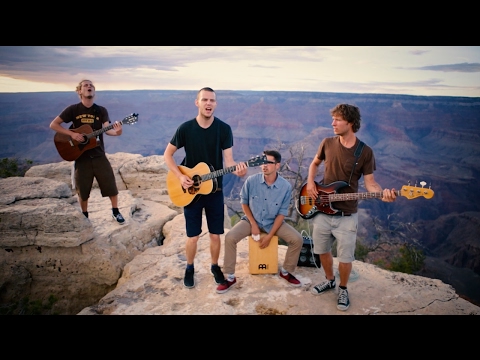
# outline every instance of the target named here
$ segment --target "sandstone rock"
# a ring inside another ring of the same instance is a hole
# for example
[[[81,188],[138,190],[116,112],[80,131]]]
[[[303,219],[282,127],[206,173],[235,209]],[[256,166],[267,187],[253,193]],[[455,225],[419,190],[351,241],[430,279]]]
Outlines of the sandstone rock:
[[[375,266],[356,261],[353,268],[359,279],[349,284],[352,306],[347,312],[336,311],[336,297],[334,293],[316,296],[309,293],[310,286],[324,279],[323,269],[298,267],[295,275],[303,282],[302,288],[292,288],[282,279],[275,275],[250,275],[248,271],[248,244],[246,240],[239,243],[237,273],[238,285],[227,293],[220,295],[215,292],[216,285],[210,272],[209,238],[205,219],[195,261],[197,286],[193,289],[185,289],[182,284],[185,266],[185,229],[182,209],[171,204],[164,183],[166,172],[163,157],[157,155],[146,158],[132,154],[117,153],[110,156],[119,185],[119,208],[126,219],[125,226],[112,221],[110,199],[102,197],[98,188],[93,189],[89,203],[89,219],[84,218],[71,187],[71,163],[65,162],[32,167],[24,178],[0,179],[0,274],[1,304],[10,304],[26,297],[44,301],[53,295],[57,300],[52,311],[63,314],[369,314],[480,314],[478,307],[458,296],[454,288],[438,280],[386,271]],[[286,247],[279,245],[279,266],[283,262]],[[225,224],[226,232],[230,227],[230,219],[226,210]],[[223,245],[219,263],[223,266]]]
[[[209,237],[207,232],[203,233],[199,241],[195,263],[195,276],[196,286],[192,289],[183,288],[183,277],[185,269],[185,249],[184,216],[178,215],[164,226],[165,239],[163,246],[146,249],[125,266],[124,271],[115,289],[103,297],[97,305],[91,306],[80,311],[79,315],[329,315],[441,315],[480,315],[480,308],[459,297],[453,288],[439,280],[384,270],[373,265],[355,261],[353,266],[356,279],[348,284],[350,294],[351,306],[345,313],[336,309],[337,293],[333,292],[318,296],[310,294],[310,288],[325,278],[323,268],[298,267],[295,274],[302,283],[302,287],[296,288],[289,286],[286,281],[274,274],[258,275],[249,274],[248,242],[246,238],[238,244],[236,273],[237,285],[224,294],[215,293],[216,285],[210,271]],[[282,266],[287,247],[279,244],[279,265]],[[224,236],[222,236],[221,267],[223,263],[223,244]],[[334,267],[338,264],[334,257]]]
[[[74,162],[64,161],[60,162],[33,166],[25,173],[25,177],[38,177],[61,181],[67,184],[72,190],[72,196],[74,193],[74,188],[72,178],[72,174]],[[121,152],[113,154],[106,154],[112,166],[115,176],[117,186],[119,190],[126,190],[127,188],[126,184],[123,180],[119,172],[119,168],[130,161],[143,157],[137,154],[124,153]],[[98,183],[94,178],[93,188],[98,188]]]

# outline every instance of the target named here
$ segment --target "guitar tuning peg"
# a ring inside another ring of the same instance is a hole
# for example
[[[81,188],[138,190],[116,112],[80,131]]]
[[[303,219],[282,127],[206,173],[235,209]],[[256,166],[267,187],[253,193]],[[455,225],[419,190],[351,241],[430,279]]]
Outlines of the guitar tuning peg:
[[[426,184],[426,182],[425,181],[421,181],[420,184],[422,187],[423,188]]]

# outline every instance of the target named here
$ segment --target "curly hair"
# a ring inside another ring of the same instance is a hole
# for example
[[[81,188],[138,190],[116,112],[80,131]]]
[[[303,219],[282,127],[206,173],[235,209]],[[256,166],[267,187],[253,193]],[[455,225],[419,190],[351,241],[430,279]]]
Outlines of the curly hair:
[[[352,129],[355,134],[360,128],[361,124],[361,116],[359,108],[353,105],[345,104],[339,104],[329,111],[332,116],[339,115],[345,120],[349,123],[352,123]]]

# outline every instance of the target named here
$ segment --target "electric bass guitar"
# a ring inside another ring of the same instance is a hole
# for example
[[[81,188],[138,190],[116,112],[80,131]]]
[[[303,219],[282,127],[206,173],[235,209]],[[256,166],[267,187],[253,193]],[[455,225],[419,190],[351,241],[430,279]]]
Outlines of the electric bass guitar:
[[[300,191],[296,206],[297,211],[302,218],[309,219],[319,213],[323,213],[332,215],[338,212],[330,203],[337,201],[359,200],[376,198],[381,199],[383,196],[383,192],[348,193],[337,193],[337,190],[348,185],[348,183],[341,181],[335,181],[326,186],[315,182],[319,196],[315,199],[309,196],[306,190],[307,182],[303,185]],[[410,200],[422,196],[427,199],[431,199],[434,195],[433,189],[423,187],[427,184],[423,181],[420,183],[422,187],[411,186],[407,185],[402,186],[401,190],[395,191],[396,196],[403,196]]]
[[[183,207],[189,204],[194,200],[198,200],[199,196],[209,194],[214,192],[218,189],[217,177],[218,177],[236,170],[236,166],[233,166],[215,171],[213,167],[203,162],[199,162],[194,168],[190,168],[180,165],[178,167],[182,174],[189,176],[195,183],[187,189],[184,189],[176,175],[171,170],[167,174],[166,181],[168,193],[172,203],[179,207]],[[244,163],[249,167],[258,166],[264,164],[273,163],[267,160],[266,155],[261,156],[257,156]]]
[[[101,134],[113,128],[115,124],[112,124],[95,131],[87,123],[75,129],[69,129],[72,131],[83,135],[83,140],[80,142],[73,140],[70,136],[56,132],[54,136],[54,142],[60,156],[67,161],[74,161],[87,150],[91,149],[98,146],[96,137]],[[139,115],[134,113],[122,119],[121,124],[133,124],[137,122]]]

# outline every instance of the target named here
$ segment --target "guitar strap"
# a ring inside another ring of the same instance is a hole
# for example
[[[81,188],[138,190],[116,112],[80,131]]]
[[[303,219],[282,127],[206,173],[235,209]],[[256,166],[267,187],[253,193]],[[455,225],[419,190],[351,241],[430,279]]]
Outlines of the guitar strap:
[[[93,130],[98,130],[102,129],[103,125],[103,123],[101,119],[100,118],[100,114],[101,114],[98,106],[95,102],[93,105],[94,119],[94,125],[96,121],[97,123],[97,114],[98,116],[98,120],[97,129],[95,125],[93,126],[92,127]],[[97,135],[96,139],[97,145],[98,147],[100,144],[100,135]]]
[[[220,132],[221,128],[220,124],[216,124],[217,126],[217,149],[221,149],[219,150],[222,151],[221,140],[221,134]],[[212,193],[219,191],[221,191],[221,189],[218,185],[218,179],[216,178],[214,179],[213,180],[213,184]],[[214,118],[214,123],[216,120],[214,116]],[[212,167],[213,169],[213,166]]]
[[[351,179],[353,175],[353,173],[355,168],[358,163],[358,160],[362,152],[364,145],[365,145],[363,141],[360,140],[358,144],[354,154],[355,158],[355,162],[353,167],[351,173],[348,183],[349,186],[350,184]]]

